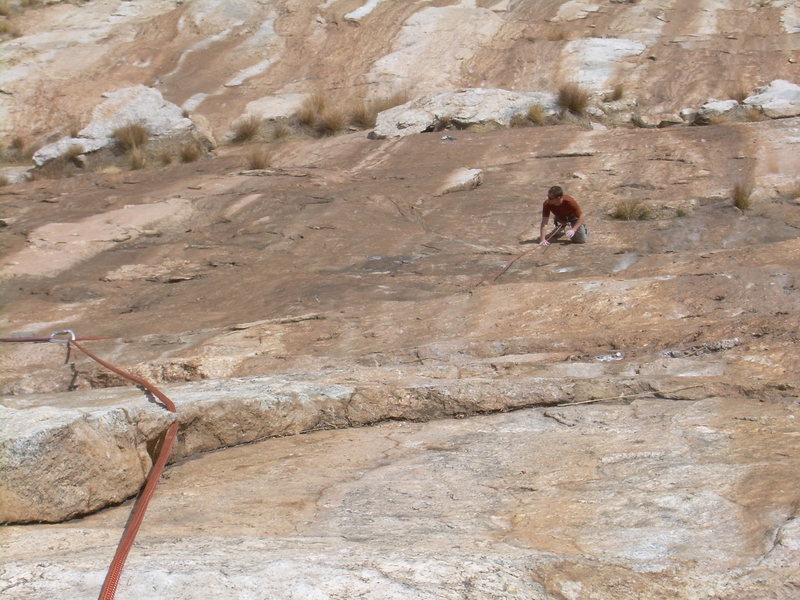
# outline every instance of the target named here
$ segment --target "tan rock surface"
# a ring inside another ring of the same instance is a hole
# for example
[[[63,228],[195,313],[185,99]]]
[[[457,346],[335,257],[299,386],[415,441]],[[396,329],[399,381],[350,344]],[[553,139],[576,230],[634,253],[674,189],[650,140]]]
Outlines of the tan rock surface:
[[[245,113],[321,92],[336,109],[401,91],[412,97],[474,87],[553,96],[564,81],[580,81],[593,93],[587,116],[542,125],[485,131],[457,129],[372,141],[363,130],[318,140],[297,129],[283,143],[222,145],[209,160],[126,171],[71,165],[72,178],[22,180],[0,187],[0,335],[40,335],[71,327],[103,357],[166,386],[175,399],[182,425],[179,443],[123,577],[119,598],[466,598],[790,600],[798,597],[798,328],[800,118],[680,125],[709,100],[742,97],[777,79],[797,83],[797,10],[792,2],[648,0],[633,2],[450,0],[417,3],[350,0],[250,2],[98,0],[24,7],[11,1],[8,32],[0,41],[0,128],[15,170],[33,148],[84,128],[103,93],[139,85],[155,88],[221,141]],[[11,520],[59,520],[119,502],[137,487],[149,462],[148,448],[170,418],[115,376],[59,344],[0,345],[4,503],[20,513]],[[12,525],[0,528],[0,596],[21,599],[95,597],[130,505],[59,524]],[[520,234],[537,228],[544,193],[555,183],[577,198],[588,214],[589,244],[519,245]],[[481,186],[437,196],[449,174],[466,166],[482,173]],[[626,199],[650,210],[649,220],[619,221],[609,216]],[[753,187],[751,210],[732,206],[735,184]],[[247,155],[268,149],[269,166],[253,170]],[[621,100],[608,95],[620,82]]]
[[[800,555],[800,530],[797,526],[798,414],[796,400],[738,401],[716,398],[693,402],[641,398],[628,405],[549,408],[425,424],[399,423],[276,439],[206,455],[172,467],[162,482],[122,580],[119,598],[195,598],[201,588],[204,596],[284,598],[610,598],[795,598],[800,584],[796,567]],[[60,525],[5,528],[5,592],[15,598],[95,598],[103,570],[128,512],[125,505],[82,520]]]

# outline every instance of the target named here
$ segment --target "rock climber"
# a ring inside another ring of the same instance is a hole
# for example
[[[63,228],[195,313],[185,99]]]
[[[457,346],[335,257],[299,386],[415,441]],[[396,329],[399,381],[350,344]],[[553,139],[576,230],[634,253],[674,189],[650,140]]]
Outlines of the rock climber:
[[[572,243],[586,243],[588,235],[583,213],[579,205],[573,197],[564,194],[563,189],[559,186],[553,186],[548,190],[547,199],[543,202],[542,217],[540,228],[539,245],[546,246],[550,244],[550,240],[559,238],[564,234]],[[555,229],[545,236],[545,231],[551,212],[554,217]]]

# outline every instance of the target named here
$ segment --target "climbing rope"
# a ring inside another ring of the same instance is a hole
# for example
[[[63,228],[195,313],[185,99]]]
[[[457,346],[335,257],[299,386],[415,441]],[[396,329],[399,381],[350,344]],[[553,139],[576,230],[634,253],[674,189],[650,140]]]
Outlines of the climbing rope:
[[[112,600],[115,596],[123,568],[158,482],[165,467],[177,434],[179,424],[176,419],[171,424],[164,435],[157,451],[157,455],[144,486],[135,503],[108,570],[98,600]],[[20,337],[0,338],[0,342],[57,343],[65,343],[68,351],[73,346],[104,367],[142,387],[160,400],[164,407],[171,412],[177,412],[174,403],[154,385],[143,378],[128,372],[100,358],[79,342],[96,340],[104,338],[78,338],[72,330],[56,331],[47,337]]]
[[[519,254],[499,270],[485,277],[477,283],[472,286],[473,290],[485,282],[489,280],[495,281],[518,260],[540,246],[538,245]],[[565,224],[561,224],[556,228],[544,239],[548,242],[564,228]],[[544,246],[545,250],[548,246]]]

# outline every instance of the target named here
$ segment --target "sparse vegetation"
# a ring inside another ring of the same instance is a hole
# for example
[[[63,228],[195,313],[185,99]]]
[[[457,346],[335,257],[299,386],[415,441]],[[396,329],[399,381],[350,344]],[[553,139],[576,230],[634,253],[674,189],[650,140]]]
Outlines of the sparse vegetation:
[[[284,123],[278,123],[273,126],[271,137],[273,141],[281,140],[287,138],[291,134],[291,130],[289,126]]]
[[[636,220],[646,220],[651,218],[651,213],[648,207],[638,200],[630,199],[618,201],[611,216],[616,219],[629,221]]]
[[[728,95],[730,99],[733,99],[742,104],[749,95],[748,91],[743,84],[739,83],[728,90]]]
[[[182,163],[186,163],[193,162],[199,159],[201,154],[200,150],[196,144],[188,143],[181,146],[179,154]]]
[[[270,164],[271,158],[271,153],[263,146],[259,146],[251,149],[247,156],[247,167],[251,170],[258,170],[267,168]]]
[[[568,40],[568,36],[565,30],[561,28],[552,29],[547,33],[546,38],[549,41],[564,41]]]
[[[163,166],[167,166],[171,164],[173,159],[171,154],[167,151],[166,150],[160,153],[159,159],[161,163]]]
[[[320,93],[315,93],[305,99],[300,109],[296,115],[297,120],[303,125],[313,127],[316,121],[325,109],[327,104],[325,97]]]
[[[407,92],[398,92],[389,97],[385,97],[369,103],[362,101],[354,104],[348,112],[350,116],[349,121],[351,124],[362,129],[368,129],[374,127],[379,113],[394,107],[408,102],[408,96]]]
[[[320,136],[330,136],[340,131],[344,126],[345,122],[345,118],[343,113],[337,109],[333,108],[326,108],[318,117],[315,122],[313,128],[316,134]]]
[[[349,121],[353,126],[363,129],[368,129],[374,127],[376,122],[377,113],[372,107],[361,101],[350,108],[349,112],[350,116]]]
[[[682,208],[678,208],[675,213],[677,217],[684,217],[688,216],[688,212],[684,209]]]
[[[130,166],[131,170],[138,170],[144,168],[145,164],[145,154],[142,148],[138,146],[136,146],[130,149],[129,154]]]
[[[79,144],[71,144],[64,156],[65,159],[69,161],[76,166],[81,167],[83,166],[79,158],[83,154],[84,150],[83,146]]]
[[[251,140],[257,135],[261,127],[262,120],[259,116],[253,115],[248,115],[237,122],[234,127],[234,134],[232,140],[235,143],[240,143]]]
[[[537,125],[541,125],[545,123],[547,118],[547,114],[545,109],[542,105],[538,104],[534,104],[530,106],[527,112],[527,118],[533,123]]]
[[[124,151],[129,152],[137,148],[143,148],[146,144],[149,138],[149,133],[145,127],[137,123],[132,123],[116,129],[112,134]]]
[[[7,176],[3,174],[0,174],[0,187],[8,186],[10,182]]]
[[[567,112],[580,116],[584,114],[589,102],[589,93],[578,85],[574,83],[568,83],[561,86],[558,92],[557,102],[563,114]]]
[[[625,89],[623,82],[619,82],[614,85],[612,89],[609,93],[605,95],[604,100],[607,102],[613,102],[621,100],[624,97]]]
[[[742,210],[748,210],[752,208],[752,202],[753,184],[750,182],[739,182],[734,185],[732,196],[734,206]]]

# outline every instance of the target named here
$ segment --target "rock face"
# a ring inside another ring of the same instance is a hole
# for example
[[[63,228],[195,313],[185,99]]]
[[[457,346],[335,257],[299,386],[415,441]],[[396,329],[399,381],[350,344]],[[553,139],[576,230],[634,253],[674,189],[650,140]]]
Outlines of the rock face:
[[[744,104],[758,109],[771,118],[782,118],[800,115],[800,85],[784,80],[775,80],[767,86],[758,89],[756,94],[745,99]]]
[[[695,402],[640,398],[627,405],[545,408],[431,423],[387,423],[373,427],[286,437],[214,453],[172,467],[160,485],[120,583],[120,597],[196,598],[197,588],[212,597],[352,598],[355,593],[373,600],[494,599],[618,598],[694,599],[712,589],[719,599],[794,598],[800,549],[797,474],[800,467],[795,421],[800,418],[796,400],[734,402],[714,396]],[[0,569],[10,598],[32,600],[65,596],[78,600],[94,598],[129,507],[118,507],[84,520],[46,527],[5,527],[4,542],[8,555]]]
[[[146,406],[120,406],[94,410],[82,408],[78,410],[42,406],[25,410],[0,408],[0,459],[3,469],[0,478],[0,522],[60,521],[93,512],[108,505],[119,503],[139,490],[151,465],[147,450],[172,420],[171,414]]]
[[[556,113],[555,98],[552,94],[538,93],[522,93],[503,90],[479,89],[465,89],[444,93],[424,96],[407,103],[382,112],[378,115],[375,129],[371,134],[378,139],[400,137],[444,128],[448,126],[463,127],[480,125],[487,126],[508,126],[513,117],[524,114],[532,105],[541,105],[546,115]]]
[[[207,127],[198,127],[188,118],[184,116],[181,108],[165,100],[157,89],[139,85],[104,94],[106,99],[93,110],[91,123],[78,132],[77,137],[67,137],[40,149],[33,156],[34,162],[38,167],[67,153],[72,148],[80,148],[82,154],[94,152],[114,144],[114,133],[117,129],[134,124],[142,126],[151,138],[181,141],[194,136],[208,148],[215,147],[214,138],[209,136]]]

